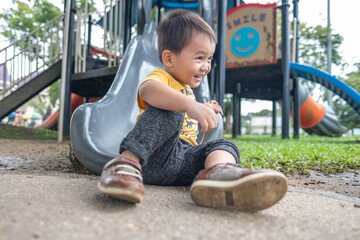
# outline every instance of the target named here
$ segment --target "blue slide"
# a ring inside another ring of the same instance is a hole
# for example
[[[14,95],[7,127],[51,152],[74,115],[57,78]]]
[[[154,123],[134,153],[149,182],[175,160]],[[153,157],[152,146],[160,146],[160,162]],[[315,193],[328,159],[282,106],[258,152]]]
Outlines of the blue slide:
[[[336,116],[332,108],[322,106],[322,105],[314,101],[308,91],[307,87],[299,84],[300,100],[300,120],[302,127],[306,132],[326,136],[340,136],[348,130],[339,124],[338,118]],[[295,63],[290,63],[290,69],[292,77],[298,77],[318,83],[329,89],[343,99],[360,115],[360,94],[348,85],[342,81],[321,70],[308,66]]]
[[[70,131],[72,147],[76,156],[83,165],[88,169],[96,173],[100,174],[104,165],[113,158],[119,155],[119,148],[122,140],[134,126],[136,122],[136,118],[139,112],[137,104],[137,89],[142,80],[153,70],[162,66],[158,56],[157,45],[157,39],[155,25],[151,20],[147,22],[143,34],[135,37],[131,40],[124,54],[123,59],[112,84],[109,90],[103,98],[97,102],[84,104],[75,110],[71,118]],[[193,91],[198,102],[206,102],[210,101],[210,94],[207,79],[204,79],[199,87]],[[219,119],[219,124],[217,128],[209,132],[204,135],[198,136],[198,142],[211,140],[223,137],[223,122]],[[221,119],[221,115],[217,116]]]

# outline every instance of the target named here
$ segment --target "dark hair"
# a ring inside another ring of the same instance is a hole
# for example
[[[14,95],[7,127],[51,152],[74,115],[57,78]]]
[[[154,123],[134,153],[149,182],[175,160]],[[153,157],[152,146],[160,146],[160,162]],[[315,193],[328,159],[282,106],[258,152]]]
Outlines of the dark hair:
[[[210,26],[197,14],[193,12],[187,11],[182,9],[178,9],[166,13],[162,20],[160,22],[157,30],[158,34],[158,48],[160,61],[162,61],[162,52],[165,50],[169,50],[176,54],[180,53],[182,49],[186,46],[191,39],[193,33],[198,33],[206,35],[212,41],[216,44],[216,37],[214,32]]]

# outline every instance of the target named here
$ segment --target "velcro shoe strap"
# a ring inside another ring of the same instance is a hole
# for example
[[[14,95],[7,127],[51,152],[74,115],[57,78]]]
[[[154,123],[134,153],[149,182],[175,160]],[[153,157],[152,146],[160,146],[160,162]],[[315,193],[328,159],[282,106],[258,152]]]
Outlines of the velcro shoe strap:
[[[136,161],[129,158],[123,157],[124,156],[120,156],[116,158],[115,158],[110,161],[104,166],[104,170],[109,169],[115,167],[120,164],[125,164],[133,167],[139,171],[140,171],[141,174],[141,167],[140,163]]]
[[[115,174],[122,175],[128,175],[133,176],[137,178],[138,178],[142,183],[143,179],[139,170],[132,166],[127,164],[116,164],[118,165],[114,166],[114,170]]]

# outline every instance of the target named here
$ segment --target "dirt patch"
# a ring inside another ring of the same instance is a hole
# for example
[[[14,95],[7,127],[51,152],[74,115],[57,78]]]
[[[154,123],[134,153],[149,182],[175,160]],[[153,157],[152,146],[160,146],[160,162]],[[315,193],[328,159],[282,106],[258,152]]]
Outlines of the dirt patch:
[[[25,140],[24,139],[18,140],[0,138],[0,170],[13,171],[41,172],[58,171],[73,173],[90,174],[82,166],[71,157],[67,157],[69,153],[70,146],[70,142],[66,141],[62,143],[57,142],[57,140],[39,140],[35,139]],[[289,185],[309,189],[314,189],[332,192],[360,199],[360,170],[356,171],[348,171],[343,173],[331,174],[326,174],[315,171],[309,171],[309,175],[303,175],[295,174],[288,176]]]
[[[0,169],[12,171],[17,171],[21,170],[28,171],[57,171],[70,172],[72,168],[70,161],[63,154],[68,152],[70,142],[67,141],[60,143],[56,140],[22,139],[8,139],[0,138]]]
[[[301,188],[312,189],[327,191],[336,193],[348,196],[358,198],[360,201],[360,178],[359,171],[349,171],[341,173],[331,174],[326,174],[319,172],[310,170],[308,175],[303,175],[295,174],[291,176],[288,176],[288,181],[290,186],[301,187]]]

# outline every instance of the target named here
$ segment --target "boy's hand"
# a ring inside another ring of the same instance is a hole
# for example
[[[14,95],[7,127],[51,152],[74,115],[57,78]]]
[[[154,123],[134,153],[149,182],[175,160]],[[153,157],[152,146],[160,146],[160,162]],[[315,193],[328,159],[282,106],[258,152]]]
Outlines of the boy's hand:
[[[201,103],[197,102],[193,99],[177,91],[168,86],[163,83],[158,82],[154,80],[146,80],[139,88],[139,96],[143,99],[149,104],[155,107],[166,110],[173,111],[182,112],[186,112],[190,118],[197,120],[201,126],[201,132],[206,132],[211,130],[217,127],[219,120],[216,113],[224,114],[221,108],[215,100],[213,100],[207,103]]]
[[[218,105],[216,101],[215,102],[202,104],[194,101],[194,103],[190,105],[187,111],[186,111],[189,117],[194,119],[198,121],[201,126],[201,132],[206,132],[211,130],[217,127],[218,123],[218,118],[216,114],[218,112],[222,114],[222,110],[220,106]]]
[[[223,111],[221,107],[217,102],[216,100],[212,100],[207,103],[204,104],[209,107],[215,111],[217,113],[221,113],[219,114],[223,115]]]

